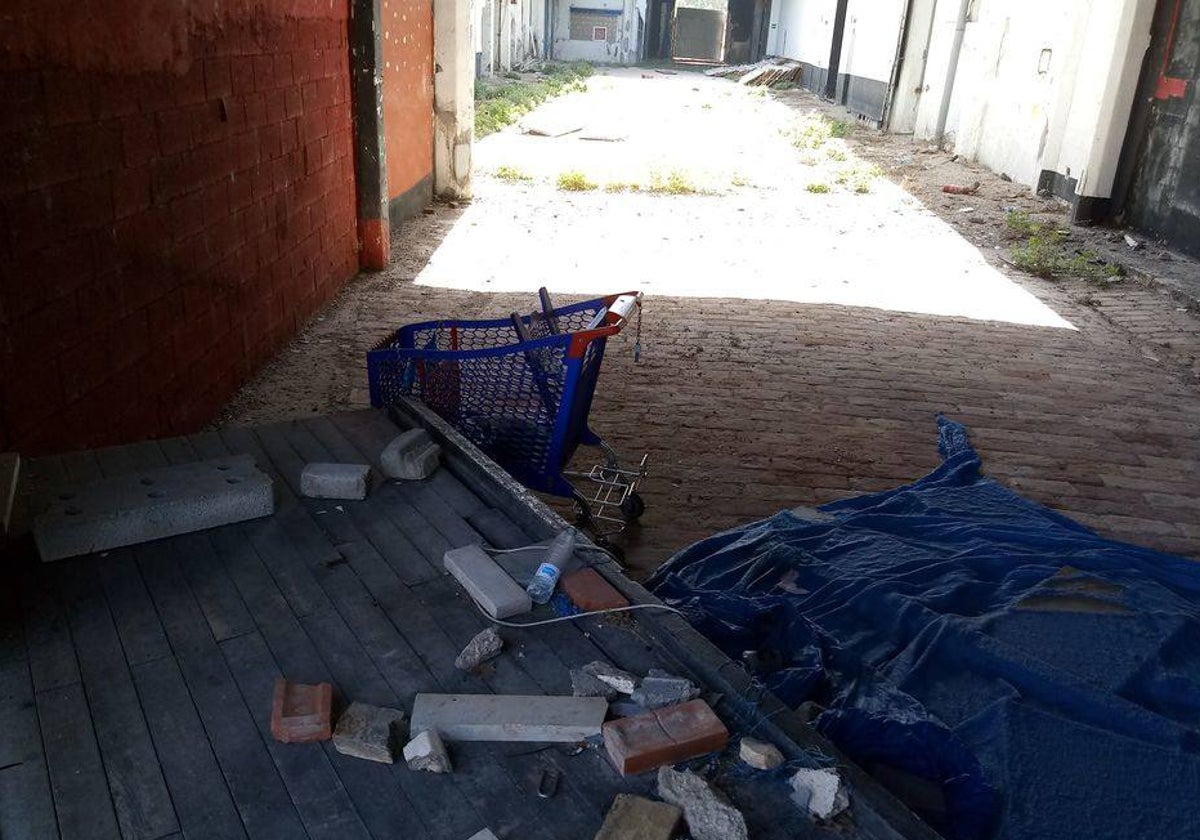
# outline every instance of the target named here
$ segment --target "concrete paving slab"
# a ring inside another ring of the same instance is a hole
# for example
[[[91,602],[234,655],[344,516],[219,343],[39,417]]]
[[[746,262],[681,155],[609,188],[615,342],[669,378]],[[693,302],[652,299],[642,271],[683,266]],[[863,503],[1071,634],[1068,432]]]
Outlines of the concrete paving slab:
[[[607,701],[598,697],[587,698],[549,696],[418,694],[414,700],[409,731],[414,735],[427,730],[435,730],[448,740],[477,741],[575,742],[599,734],[608,708]]]
[[[501,619],[528,612],[532,609],[532,602],[527,592],[522,588],[478,545],[469,545],[446,552],[443,559],[446,570],[451,573],[488,614],[494,618]]]

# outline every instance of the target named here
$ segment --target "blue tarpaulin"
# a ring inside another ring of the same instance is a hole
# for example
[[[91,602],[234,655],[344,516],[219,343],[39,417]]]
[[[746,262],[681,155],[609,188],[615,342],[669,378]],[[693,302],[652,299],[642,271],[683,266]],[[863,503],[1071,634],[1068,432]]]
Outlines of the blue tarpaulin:
[[[703,540],[676,555],[650,579],[650,588],[731,656],[747,662],[771,690],[792,707],[811,699],[828,708],[815,724],[853,759],[898,791],[944,835],[955,839],[1078,840],[1200,837],[1200,563],[1106,538],[987,479],[962,425],[939,417],[941,466],[911,485],[828,504],[816,512],[786,512]]]

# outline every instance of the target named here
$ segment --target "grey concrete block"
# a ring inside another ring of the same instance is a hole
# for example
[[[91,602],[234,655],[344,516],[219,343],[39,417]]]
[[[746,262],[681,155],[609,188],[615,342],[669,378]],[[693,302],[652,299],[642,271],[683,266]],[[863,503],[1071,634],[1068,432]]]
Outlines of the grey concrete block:
[[[359,500],[364,499],[367,495],[370,466],[362,464],[322,463],[307,463],[303,469],[301,475],[301,492],[306,497],[320,499]]]
[[[405,480],[420,480],[426,478],[436,470],[439,464],[441,450],[424,429],[411,429],[403,433],[391,441],[380,454],[381,467],[385,475],[392,479]]]
[[[470,545],[448,551],[444,555],[444,567],[450,572],[490,616],[500,619],[528,612],[532,609],[532,602],[527,592],[505,573],[492,558],[477,545]]]
[[[340,753],[367,760],[390,764],[394,762],[398,740],[401,736],[401,726],[405,718],[404,712],[396,709],[372,706],[355,702],[339,717],[332,738],[335,749]]]
[[[666,766],[658,770],[658,793],[663,800],[682,809],[691,836],[696,840],[749,840],[748,830],[743,815],[701,777],[691,771],[677,772]]]
[[[550,696],[418,694],[414,700],[409,730],[415,734],[425,730],[435,730],[449,740],[472,741],[520,741],[573,743],[599,734],[608,708],[607,702],[602,698],[585,698]]]
[[[0,537],[7,535],[10,529],[13,505],[15,500],[20,468],[20,456],[16,453],[0,453]]]
[[[408,769],[438,773],[451,773],[453,770],[449,755],[444,743],[437,731],[427,730],[418,733],[404,748],[404,755]]]
[[[50,507],[34,520],[35,541],[43,560],[58,560],[271,515],[274,511],[272,480],[257,468],[251,456],[229,456],[213,460],[132,473],[80,485],[59,487],[51,497]]]
[[[499,655],[503,648],[503,641],[494,627],[489,627],[475,636],[457,657],[455,663],[456,668],[466,671],[473,671],[485,662]]]

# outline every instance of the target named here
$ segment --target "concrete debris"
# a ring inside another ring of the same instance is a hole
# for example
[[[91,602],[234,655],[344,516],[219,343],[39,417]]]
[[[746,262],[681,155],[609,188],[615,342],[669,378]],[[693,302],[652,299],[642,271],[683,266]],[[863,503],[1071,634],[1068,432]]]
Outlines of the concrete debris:
[[[1144,243],[1141,241],[1128,234],[1124,234],[1123,238],[1128,247],[1134,250],[1138,250],[1142,248]]]
[[[282,743],[301,743],[328,740],[331,736],[332,685],[328,682],[312,685],[289,682],[281,677],[275,680],[270,729],[273,737]]]
[[[658,770],[658,793],[663,800],[682,809],[690,833],[695,840],[749,840],[748,830],[743,815],[701,777],[691,771],[677,772],[665,766]]]
[[[654,709],[682,703],[700,696],[700,689],[688,679],[675,676],[661,670],[651,669],[648,675],[630,695],[631,700],[649,709]]]
[[[849,794],[842,783],[840,775],[836,770],[804,768],[796,771],[790,782],[793,790],[792,799],[797,806],[808,811],[812,816],[820,820],[829,820],[849,808]]]
[[[479,545],[469,545],[448,551],[444,555],[444,567],[453,575],[485,612],[494,618],[501,619],[529,612],[532,608],[532,602],[526,590],[519,586]]]
[[[452,773],[453,769],[449,755],[444,743],[438,732],[434,730],[422,730],[404,747],[403,754],[407,765],[411,770],[424,771],[435,773]]]
[[[570,675],[573,696],[580,697],[601,697],[610,701],[621,695],[616,689],[592,675],[580,669],[570,669]]]
[[[320,499],[358,500],[364,499],[367,495],[370,466],[365,464],[309,463],[303,469],[301,475],[301,492],[306,497]]]
[[[582,670],[621,693],[629,695],[637,688],[638,682],[637,678],[630,673],[602,661],[594,661],[583,666]]]
[[[739,751],[739,756],[742,761],[755,769],[766,770],[774,769],[784,763],[784,757],[780,750],[773,744],[744,736],[740,742]]]
[[[436,470],[439,464],[441,450],[425,429],[412,429],[402,433],[390,442],[380,454],[380,464],[385,475],[389,478],[399,480],[421,480],[426,478]]]
[[[485,828],[468,838],[468,840],[498,840],[497,836],[488,828]]]
[[[269,476],[257,469],[251,456],[229,456],[212,460],[130,473],[83,484],[56,488],[49,508],[34,521],[35,540],[43,561],[57,560],[178,535],[271,515],[274,511],[273,485]]]
[[[414,699],[410,727],[411,731],[435,730],[447,739],[463,741],[501,741],[574,743],[599,734],[609,706],[603,698],[470,694],[453,695],[421,693]]]
[[[628,794],[618,794],[613,803],[595,840],[670,840],[674,835],[682,815],[681,809],[674,805]]]
[[[355,702],[340,716],[333,732],[333,745],[339,753],[367,760],[390,764],[394,762],[401,725],[405,718],[404,712],[396,709],[372,706]]]
[[[825,711],[824,707],[814,701],[804,701],[797,707],[796,712],[797,716],[805,723],[811,724]]]
[[[489,627],[472,638],[456,659],[455,664],[456,668],[466,671],[474,671],[483,663],[499,655],[503,648],[503,641],[494,627]]]

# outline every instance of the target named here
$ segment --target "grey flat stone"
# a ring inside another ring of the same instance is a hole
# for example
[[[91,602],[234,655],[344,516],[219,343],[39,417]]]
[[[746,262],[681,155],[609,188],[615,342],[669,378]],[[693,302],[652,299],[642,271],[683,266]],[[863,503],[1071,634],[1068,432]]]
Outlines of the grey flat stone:
[[[9,532],[13,505],[16,494],[20,468],[20,456],[16,453],[0,453],[0,537],[4,536]]]
[[[663,800],[682,809],[690,833],[695,840],[748,840],[748,831],[743,815],[701,777],[690,771],[678,772],[663,766],[658,773],[658,793]]]
[[[649,709],[654,709],[685,702],[699,696],[701,690],[688,679],[675,676],[659,670],[652,669],[630,696],[631,700]]]
[[[440,773],[452,773],[453,769],[448,752],[442,739],[437,731],[425,730],[416,734],[405,747],[403,752],[407,766],[412,770]]]
[[[466,671],[472,671],[476,669],[483,663],[499,655],[503,648],[503,641],[494,627],[489,627],[475,636],[458,656],[455,662],[456,668]]]
[[[409,730],[414,733],[434,729],[446,739],[464,741],[520,741],[573,743],[599,734],[609,705],[604,699],[549,696],[418,694],[414,701]]]
[[[478,545],[470,545],[448,551],[444,555],[444,566],[464,587],[486,612],[494,618],[501,619],[528,612],[532,609],[532,602],[527,592],[522,588]]]
[[[367,495],[370,466],[365,464],[324,463],[310,463],[305,465],[301,474],[301,492],[305,497],[321,499],[357,500],[364,499]]]
[[[56,560],[149,541],[271,515],[275,511],[271,479],[257,468],[251,456],[230,456],[213,460],[143,471],[83,484],[56,488],[49,508],[34,520],[35,539],[43,561]]]
[[[334,746],[339,753],[382,763],[394,763],[397,743],[401,733],[400,727],[405,717],[401,710],[372,706],[355,702],[338,719],[332,738]]]
[[[573,696],[580,697],[601,697],[610,701],[622,695],[616,689],[592,675],[580,669],[570,669],[570,675]]]
[[[489,829],[485,828],[468,838],[468,840],[498,840],[497,836]]]
[[[582,670],[621,693],[627,695],[633,693],[638,684],[637,677],[621,669],[602,661],[594,661],[583,666]]]
[[[441,449],[424,429],[412,429],[402,433],[390,442],[382,451],[380,455],[381,468],[387,477],[399,480],[420,480],[428,477],[439,467]]]

